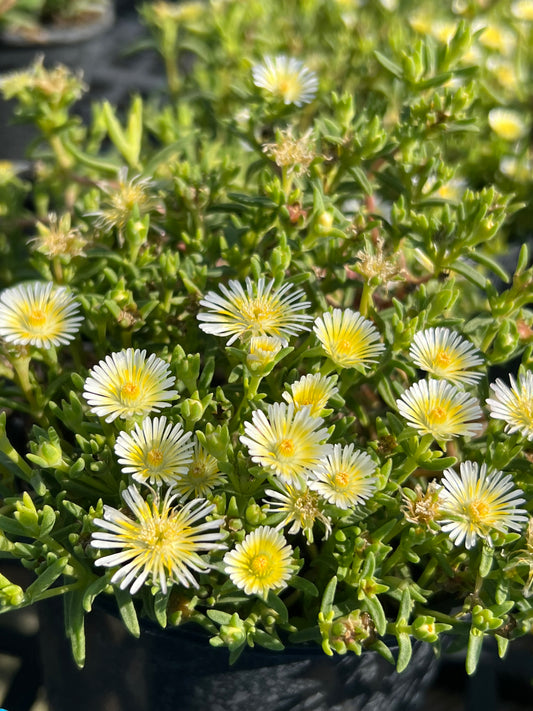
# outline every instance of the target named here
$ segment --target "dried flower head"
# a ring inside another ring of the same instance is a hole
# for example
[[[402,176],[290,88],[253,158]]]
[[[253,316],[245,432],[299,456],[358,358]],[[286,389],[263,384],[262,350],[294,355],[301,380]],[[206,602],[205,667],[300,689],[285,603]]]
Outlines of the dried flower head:
[[[399,275],[400,269],[395,257],[390,258],[385,256],[383,249],[383,239],[378,238],[372,251],[367,247],[357,252],[356,256],[358,261],[356,265],[352,268],[368,280],[374,279],[378,280],[380,284],[385,285],[390,281]]]
[[[420,484],[416,485],[413,492],[414,496],[409,496],[404,492],[402,492],[403,505],[401,509],[407,520],[419,526],[428,527],[441,517],[439,492],[441,487],[436,481],[430,481],[424,491]]]
[[[124,229],[136,209],[140,217],[154,211],[160,206],[160,202],[154,191],[154,182],[148,178],[143,178],[138,175],[128,179],[126,168],[121,168],[118,175],[118,182],[112,183],[102,183],[101,187],[106,194],[101,209],[91,214],[97,217],[95,224],[99,229],[108,230],[115,228],[120,232]]]
[[[265,57],[262,64],[256,64],[252,69],[253,82],[257,86],[264,89],[269,93],[286,104],[292,104],[299,106],[311,102],[315,97],[318,87],[318,80],[316,74],[308,69],[302,62],[284,55],[273,57]]]
[[[276,526],[277,530],[291,524],[287,534],[291,535],[302,531],[310,544],[314,539],[313,529],[316,522],[320,522],[325,530],[324,538],[328,537],[331,532],[331,520],[324,512],[324,505],[318,493],[308,488],[301,489],[286,485],[279,490],[267,489],[266,494],[271,498],[265,500],[268,514],[283,514],[283,520]]]
[[[82,234],[78,227],[71,228],[71,215],[66,213],[59,217],[52,212],[48,217],[48,224],[38,221],[37,224],[38,235],[32,238],[30,242],[33,249],[43,254],[52,259],[56,257],[62,257],[68,259],[85,255],[84,248],[87,244],[87,240]]]
[[[95,566],[118,567],[111,579],[111,583],[119,583],[121,589],[129,589],[132,594],[138,591],[147,580],[166,593],[168,584],[176,583],[188,587],[199,587],[193,573],[208,571],[208,564],[200,557],[199,552],[208,552],[226,547],[218,542],[222,538],[221,519],[197,523],[213,512],[214,505],[202,500],[192,500],[179,509],[171,506],[176,496],[169,489],[162,501],[156,496],[152,502],[145,501],[135,486],[131,485],[122,493],[122,497],[133,515],[133,518],[110,506],[104,505],[104,519],[94,519],[94,525],[101,529],[92,533],[91,546],[98,549],[118,549],[118,552],[106,555],[96,560]]]
[[[287,172],[296,176],[307,174],[310,165],[316,155],[314,148],[310,139],[312,133],[312,129],[306,132],[302,137],[298,138],[294,137],[292,131],[292,127],[278,132],[276,143],[268,143],[263,145],[262,149],[276,164],[279,168],[288,168]]]

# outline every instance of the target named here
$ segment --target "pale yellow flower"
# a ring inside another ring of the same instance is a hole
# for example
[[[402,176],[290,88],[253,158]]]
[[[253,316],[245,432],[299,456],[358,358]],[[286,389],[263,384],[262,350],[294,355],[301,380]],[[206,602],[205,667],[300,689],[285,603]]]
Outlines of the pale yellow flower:
[[[323,459],[313,471],[313,477],[309,482],[309,487],[319,493],[330,503],[342,509],[348,509],[362,503],[372,495],[376,489],[376,479],[372,476],[378,466],[366,452],[356,450],[353,444],[345,446],[337,443],[330,454]]]
[[[493,108],[488,115],[488,121],[491,128],[498,136],[508,141],[515,141],[525,136],[529,129],[527,124],[519,113],[510,109],[500,108]]]
[[[270,94],[284,103],[299,106],[309,103],[314,99],[318,88],[318,80],[316,74],[308,69],[302,62],[284,55],[273,57],[265,57],[262,64],[256,64],[252,69],[253,82],[257,86],[264,89]]]
[[[501,379],[497,379],[490,387],[493,392],[493,397],[486,400],[492,418],[502,420],[506,423],[505,430],[508,434],[519,432],[529,440],[533,440],[533,371],[528,370],[518,376],[518,381],[510,374],[510,388]]]
[[[289,404],[292,403],[297,410],[307,406],[310,410],[311,416],[318,416],[326,406],[330,398],[339,391],[336,385],[337,376],[323,376],[319,374],[309,374],[302,377],[297,381],[291,384],[289,392],[284,392],[282,396]]]
[[[327,312],[316,319],[313,329],[325,352],[337,367],[347,368],[365,366],[371,363],[377,362],[379,356],[385,347],[380,341],[380,335],[373,323],[357,312],[347,309],[334,309],[332,313]]]
[[[417,366],[433,375],[450,381],[456,384],[466,383],[474,384],[482,377],[482,373],[476,372],[469,369],[484,363],[479,351],[468,341],[462,338],[458,333],[443,327],[436,327],[417,332],[414,336],[409,355]]]

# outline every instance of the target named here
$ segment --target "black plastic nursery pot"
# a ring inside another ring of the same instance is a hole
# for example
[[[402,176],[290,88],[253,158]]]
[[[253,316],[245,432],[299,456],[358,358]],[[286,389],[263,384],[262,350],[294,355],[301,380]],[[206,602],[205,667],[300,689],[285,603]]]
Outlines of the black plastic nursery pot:
[[[56,711],[175,711],[236,711],[255,708],[268,711],[413,711],[418,708],[436,672],[437,664],[432,648],[423,642],[415,644],[411,664],[401,675],[376,652],[364,652],[360,658],[352,654],[328,657],[318,648],[291,648],[281,652],[272,652],[259,648],[247,649],[233,666],[228,664],[228,650],[210,647],[206,637],[187,626],[164,630],[150,623],[145,624],[139,639],[133,638],[117,618],[100,609],[93,610],[86,618],[87,661],[84,669],[78,670],[73,662],[70,647],[64,635],[61,601],[42,604],[40,612],[42,653],[45,684],[51,710]]]

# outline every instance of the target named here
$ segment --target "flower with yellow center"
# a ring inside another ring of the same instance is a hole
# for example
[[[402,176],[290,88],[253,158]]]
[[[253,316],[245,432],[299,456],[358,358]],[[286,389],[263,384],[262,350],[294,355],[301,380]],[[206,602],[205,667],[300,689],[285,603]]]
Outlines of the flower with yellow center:
[[[488,112],[488,121],[491,128],[498,136],[508,141],[515,141],[523,137],[528,133],[529,129],[527,124],[519,113],[510,109],[502,108],[494,108]]]
[[[125,419],[146,415],[167,406],[172,399],[179,393],[175,390],[168,389],[175,383],[175,377],[170,374],[169,365],[153,353],[146,360],[146,351],[130,348],[125,350],[111,354],[94,366],[85,382],[83,395],[93,413],[111,422],[118,417]]]
[[[446,470],[441,481],[440,501],[442,518],[439,523],[443,531],[449,535],[455,545],[459,546],[464,542],[466,548],[471,549],[479,536],[492,545],[491,533],[495,532],[506,533],[508,529],[519,531],[528,520],[527,512],[517,506],[525,502],[522,490],[515,488],[511,474],[504,475],[501,471],[488,471],[485,463],[480,466],[476,462],[467,461],[460,464],[460,474],[451,469]]]
[[[350,309],[334,309],[332,313],[327,312],[316,319],[313,329],[325,352],[335,365],[342,368],[362,367],[377,361],[379,355],[386,347],[379,341],[380,335],[372,322],[364,318],[361,314]]]
[[[511,5],[511,13],[516,19],[521,20],[527,22],[533,22],[533,0],[515,0]]]
[[[474,372],[468,369],[484,363],[479,351],[468,341],[462,338],[458,333],[442,327],[437,327],[418,332],[414,336],[409,355],[417,366],[435,376],[451,381],[457,385],[463,383],[474,384],[482,377],[482,373]]]
[[[324,423],[323,418],[311,416],[308,407],[297,410],[292,404],[276,403],[268,406],[267,413],[257,410],[252,413],[252,422],[244,422],[245,435],[240,437],[241,442],[247,446],[252,460],[273,472],[286,484],[301,487],[305,479],[322,458],[330,452],[331,446],[325,442],[328,436],[328,429],[320,426]]]
[[[501,24],[493,23],[487,24],[485,20],[480,20],[473,23],[472,27],[476,31],[483,29],[479,37],[479,41],[485,48],[499,53],[503,55],[511,55],[515,49],[516,45],[516,36],[514,32]]]
[[[396,401],[400,414],[407,420],[409,425],[418,431],[422,435],[431,434],[436,440],[448,440],[459,435],[467,435],[472,436],[478,434],[482,428],[482,423],[474,421],[481,418],[482,412],[476,399],[470,395],[460,390],[452,384],[442,380],[429,379],[420,381],[414,384],[402,394],[401,398]]]
[[[176,481],[174,485],[174,490],[181,495],[183,500],[190,497],[200,498],[202,497],[207,498],[213,490],[219,485],[224,483],[226,479],[219,470],[218,462],[213,456],[209,454],[196,442],[191,462],[186,470]]]
[[[285,104],[293,104],[299,107],[312,101],[316,95],[318,87],[318,80],[316,74],[308,69],[302,62],[284,55],[273,57],[265,57],[262,64],[256,64],[252,69],[253,83],[258,87],[262,88]]]
[[[509,388],[501,379],[497,379],[490,387],[494,395],[486,401],[492,418],[502,420],[506,423],[505,432],[511,434],[518,431],[529,440],[533,440],[533,371],[529,370],[519,374],[517,382],[511,374]]]
[[[199,499],[189,502],[179,509],[171,506],[176,496],[169,489],[161,502],[157,496],[152,502],[145,501],[135,486],[131,485],[122,494],[123,500],[130,510],[132,516],[108,505],[104,506],[103,519],[95,519],[94,524],[99,529],[92,534],[91,547],[99,549],[118,549],[118,551],[97,559],[95,566],[119,567],[111,579],[111,583],[120,583],[121,590],[129,588],[132,594],[136,593],[146,581],[159,587],[166,594],[168,584],[199,587],[193,572],[204,573],[210,566],[200,557],[199,552],[208,552],[226,547],[218,542],[224,534],[220,530],[222,519],[199,522],[211,513],[215,506]]]
[[[260,526],[246,536],[242,542],[237,544],[235,549],[227,553],[224,557],[226,571],[234,585],[249,595],[257,595],[265,599],[271,590],[276,591],[286,587],[288,581],[291,577],[295,568],[292,558],[292,550],[281,533],[274,529],[264,526]]]
[[[356,451],[353,444],[345,446],[337,443],[330,454],[324,458],[314,470],[313,479],[309,481],[309,487],[316,491],[330,503],[342,509],[348,509],[362,503],[372,495],[376,489],[376,479],[372,476],[376,469],[377,465],[368,454],[362,451]]]
[[[303,407],[309,407],[311,416],[318,416],[326,406],[329,399],[339,391],[335,384],[337,379],[336,376],[323,376],[319,374],[309,374],[304,376],[290,386],[290,392],[284,392],[283,397],[288,403],[292,403],[297,410]]]
[[[324,505],[317,493],[307,488],[301,489],[286,485],[280,491],[267,488],[266,493],[272,499],[266,501],[268,514],[284,515],[281,521],[275,528],[279,530],[291,523],[288,535],[295,534],[302,530],[310,544],[314,541],[313,528],[316,521],[320,522],[325,528],[324,538],[328,537],[331,532],[331,519],[323,512]]]
[[[211,291],[199,302],[209,311],[199,313],[200,329],[207,333],[223,337],[230,336],[227,345],[231,345],[238,337],[245,340],[259,336],[268,336],[284,339],[297,334],[302,330],[309,330],[305,323],[313,318],[303,312],[311,303],[300,299],[305,293],[300,289],[292,290],[292,285],[287,283],[275,289],[273,280],[267,283],[263,277],[256,283],[247,277],[245,290],[237,280],[230,280],[228,286],[219,286],[223,296]]]
[[[141,427],[136,422],[134,430],[130,433],[122,431],[117,438],[114,448],[123,472],[127,474],[131,474],[133,479],[141,483],[148,482],[153,485],[166,484],[171,487],[180,476],[186,472],[192,460],[193,443],[189,442],[191,432],[184,432],[181,424],[173,425],[167,422],[167,418],[163,416],[152,419],[148,417],[144,419]]]
[[[54,287],[53,283],[30,282],[3,291],[0,295],[0,335],[5,341],[18,345],[29,345],[46,349],[68,343],[73,340],[79,329],[83,317],[78,314],[79,305],[65,287]]]
[[[246,359],[246,363],[248,367],[252,372],[265,371],[273,364],[277,355],[281,349],[287,346],[287,340],[274,336],[255,336],[250,339],[249,348],[249,352]]]
[[[135,209],[140,217],[157,209],[160,205],[160,201],[154,193],[154,183],[149,179],[137,175],[128,180],[127,173],[127,168],[120,168],[117,182],[100,185],[106,194],[101,209],[89,214],[97,218],[95,223],[97,228],[108,231],[116,227],[120,232],[125,228],[127,223],[133,215]]]

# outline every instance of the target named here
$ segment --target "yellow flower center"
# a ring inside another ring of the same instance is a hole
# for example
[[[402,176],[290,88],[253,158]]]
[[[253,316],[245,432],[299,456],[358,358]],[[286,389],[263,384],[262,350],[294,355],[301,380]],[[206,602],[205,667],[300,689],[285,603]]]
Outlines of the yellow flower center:
[[[337,473],[334,477],[334,484],[339,487],[342,488],[346,487],[349,482],[349,477],[347,472],[342,471]]]
[[[162,462],[164,457],[163,452],[159,449],[151,449],[147,454],[147,461],[149,465],[154,466],[159,466]]]
[[[447,413],[446,409],[441,406],[438,406],[430,411],[429,416],[432,421],[438,423],[443,423],[447,417]]]
[[[134,401],[138,398],[139,394],[139,387],[135,383],[128,381],[122,385],[120,392],[121,398],[125,401]]]
[[[279,452],[281,456],[289,457],[293,456],[295,449],[292,440],[288,439],[285,439],[280,442],[279,447]]]
[[[340,354],[345,354],[351,352],[352,348],[352,344],[350,340],[346,339],[343,339],[338,342],[337,347],[338,352],[342,353]]]
[[[434,361],[435,365],[440,368],[447,368],[451,363],[452,359],[449,353],[445,351],[440,351],[435,354]]]
[[[29,324],[33,327],[40,327],[44,325],[46,321],[46,314],[42,309],[38,308],[34,308],[30,313],[28,318]]]
[[[194,463],[189,469],[188,475],[192,479],[200,479],[204,477],[205,473],[205,466],[200,463]]]
[[[269,560],[267,556],[263,554],[258,554],[251,560],[250,564],[250,568],[254,574],[260,577],[265,575],[268,571]]]
[[[486,518],[490,511],[489,507],[485,501],[478,500],[474,500],[469,503],[466,507],[466,513],[472,522],[477,523],[482,523]]]

